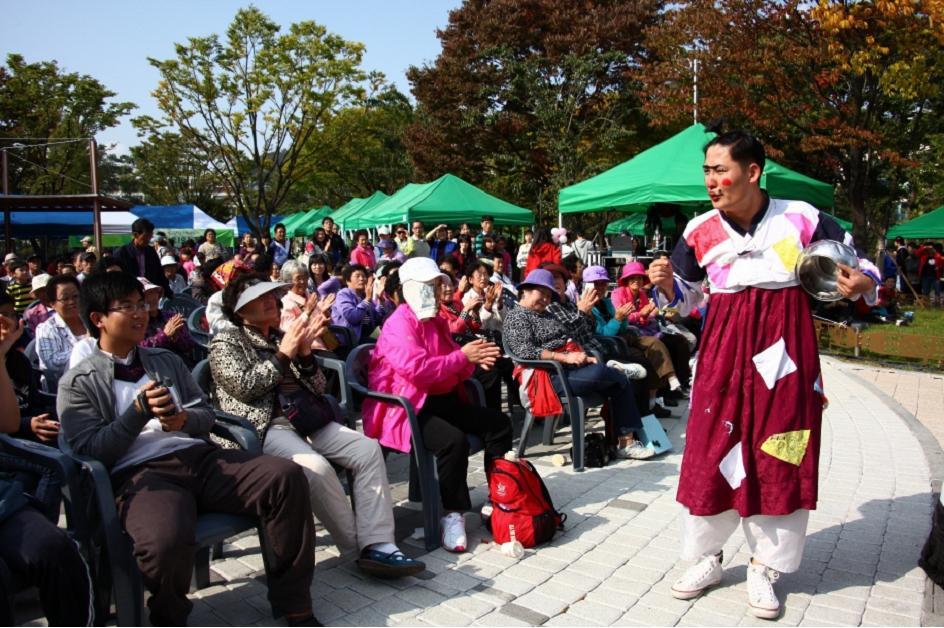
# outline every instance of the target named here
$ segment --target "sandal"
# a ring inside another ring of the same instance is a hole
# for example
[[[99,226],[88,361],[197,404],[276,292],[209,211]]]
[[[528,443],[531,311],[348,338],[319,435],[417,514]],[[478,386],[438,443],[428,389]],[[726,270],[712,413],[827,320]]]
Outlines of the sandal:
[[[357,566],[367,574],[380,578],[396,578],[414,575],[423,572],[426,568],[425,563],[407,557],[399,550],[392,553],[387,553],[371,549],[365,548],[356,562]]]

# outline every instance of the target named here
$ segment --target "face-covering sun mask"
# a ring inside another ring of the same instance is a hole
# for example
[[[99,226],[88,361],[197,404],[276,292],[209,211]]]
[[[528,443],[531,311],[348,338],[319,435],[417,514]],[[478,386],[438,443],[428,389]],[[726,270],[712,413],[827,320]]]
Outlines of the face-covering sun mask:
[[[404,282],[402,286],[403,294],[405,301],[420,321],[421,320],[431,318],[437,314],[438,309],[436,303],[436,280],[430,282],[408,281]]]

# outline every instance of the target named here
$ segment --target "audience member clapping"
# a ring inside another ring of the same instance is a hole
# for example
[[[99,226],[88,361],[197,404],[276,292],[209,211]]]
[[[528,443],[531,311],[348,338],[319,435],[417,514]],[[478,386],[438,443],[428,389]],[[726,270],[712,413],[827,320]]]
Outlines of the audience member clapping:
[[[367,572],[385,576],[405,576],[425,570],[424,564],[404,556],[394,543],[394,525],[389,484],[379,443],[340,424],[337,409],[324,397],[325,379],[310,348],[329,323],[327,317],[317,308],[295,318],[283,333],[280,329],[276,293],[286,285],[264,281],[257,276],[243,275],[231,282],[224,291],[224,311],[231,325],[215,335],[210,344],[210,365],[222,409],[250,419],[262,440],[264,453],[291,460],[303,467],[310,486],[311,505],[317,518],[325,525],[343,555],[359,553],[358,565]],[[354,472],[353,490],[358,512],[354,514],[331,462]]]
[[[368,384],[371,389],[405,396],[418,412],[424,443],[436,456],[441,498],[446,514],[441,520],[443,548],[462,553],[468,546],[463,513],[471,508],[467,479],[469,446],[466,434],[475,434],[485,442],[485,469],[489,474],[491,460],[504,454],[512,445],[511,423],[507,416],[495,410],[473,406],[463,402],[462,383],[473,374],[476,364],[485,368],[493,366],[501,351],[496,345],[480,339],[460,347],[453,341],[446,319],[437,316],[442,300],[441,283],[448,280],[432,259],[418,257],[409,259],[399,270],[402,303],[388,320],[373,352],[369,367]],[[412,446],[409,421],[401,407],[366,399],[363,405],[364,429],[366,434],[379,440],[381,444],[399,451],[409,452]]]

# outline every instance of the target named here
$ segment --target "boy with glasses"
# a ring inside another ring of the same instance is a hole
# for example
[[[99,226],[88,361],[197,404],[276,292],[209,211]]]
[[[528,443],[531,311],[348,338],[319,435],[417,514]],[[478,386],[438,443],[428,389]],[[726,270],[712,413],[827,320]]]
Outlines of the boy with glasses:
[[[132,276],[118,272],[92,275],[81,285],[80,314],[98,343],[90,356],[65,374],[56,404],[65,436],[76,453],[98,459],[110,470],[122,525],[133,541],[135,557],[151,596],[148,603],[152,625],[185,625],[192,603],[187,599],[196,548],[194,540],[197,515],[202,511],[217,511],[258,517],[265,530],[269,555],[269,598],[275,617],[285,615],[290,625],[314,624],[309,588],[312,580],[314,531],[307,482],[301,468],[287,460],[217,447],[207,439],[216,418],[180,358],[168,351],[138,347],[146,332],[148,315],[140,283]]]

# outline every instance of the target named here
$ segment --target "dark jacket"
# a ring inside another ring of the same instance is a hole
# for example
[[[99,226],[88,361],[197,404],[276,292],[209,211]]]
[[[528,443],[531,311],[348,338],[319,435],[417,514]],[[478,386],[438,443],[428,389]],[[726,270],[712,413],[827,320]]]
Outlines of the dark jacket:
[[[159,257],[153,247],[149,246],[144,249],[145,272],[144,276],[152,283],[162,287],[164,294],[168,298],[172,296],[168,282],[163,272]],[[136,277],[142,276],[139,270],[135,246],[133,242],[121,247],[115,252],[115,256],[125,271]]]

